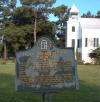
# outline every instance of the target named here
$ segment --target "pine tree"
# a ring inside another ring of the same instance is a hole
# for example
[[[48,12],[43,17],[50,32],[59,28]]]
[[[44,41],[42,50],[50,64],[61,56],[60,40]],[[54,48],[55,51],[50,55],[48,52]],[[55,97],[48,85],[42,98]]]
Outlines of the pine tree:
[[[66,21],[68,20],[69,16],[69,8],[67,6],[63,5],[59,6],[55,8],[52,9],[52,13],[53,13],[55,17],[58,17],[58,21],[56,22],[57,28],[58,26],[57,35],[60,39],[61,40],[57,41],[58,44],[57,45],[61,47],[65,47],[65,41],[66,27]]]
[[[6,61],[7,57],[7,48],[6,44],[7,46],[6,41],[6,31],[5,30],[7,25],[8,25],[11,15],[11,13],[14,8],[16,4],[16,0],[1,0],[0,3],[0,22],[1,28],[1,32],[0,33],[2,37],[3,35],[4,41],[3,39],[4,51],[4,58]]]
[[[45,15],[45,17],[48,11],[48,8],[49,10],[51,6],[52,8],[52,5],[57,1],[55,0],[20,0],[23,6],[27,6],[33,9],[34,11],[35,16],[34,17],[34,44],[36,42],[36,38],[37,26],[36,28],[37,24],[37,18],[39,17],[38,14],[41,13]]]

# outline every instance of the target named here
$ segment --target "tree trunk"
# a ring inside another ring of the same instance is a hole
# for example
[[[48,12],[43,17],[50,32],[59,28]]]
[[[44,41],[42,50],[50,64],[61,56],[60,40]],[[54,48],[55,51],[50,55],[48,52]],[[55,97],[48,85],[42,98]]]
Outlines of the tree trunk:
[[[37,18],[35,16],[34,28],[34,45],[36,41],[36,28],[37,22]]]
[[[4,45],[4,58],[5,62],[7,58],[7,50],[6,41],[5,34],[6,36],[5,31],[5,23],[4,26],[4,43],[3,41]]]
[[[7,58],[7,53],[6,42],[4,40],[4,60],[8,59]]]

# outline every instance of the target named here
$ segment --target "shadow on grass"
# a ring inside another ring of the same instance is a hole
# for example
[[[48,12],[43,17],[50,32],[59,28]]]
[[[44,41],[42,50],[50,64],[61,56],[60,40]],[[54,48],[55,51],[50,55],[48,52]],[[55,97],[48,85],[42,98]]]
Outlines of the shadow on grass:
[[[56,94],[53,95],[52,98],[53,101],[51,102],[100,102],[100,87],[99,86],[89,85],[85,82],[81,80],[79,80],[79,90],[75,91],[66,91]]]
[[[15,76],[7,74],[0,74],[0,102],[41,102],[42,98],[41,100],[41,95],[40,94],[36,94],[31,92],[16,92],[15,89]]]
[[[52,94],[51,101],[52,102],[100,102],[100,88],[99,86],[89,85],[85,82],[81,80],[79,81],[80,85],[78,86],[80,86],[79,90],[75,91],[64,91],[56,94]],[[5,74],[0,74],[0,102],[42,102],[41,95],[39,94],[37,94],[29,92],[16,92],[14,87],[15,85],[14,86],[15,82],[14,77],[13,75]]]

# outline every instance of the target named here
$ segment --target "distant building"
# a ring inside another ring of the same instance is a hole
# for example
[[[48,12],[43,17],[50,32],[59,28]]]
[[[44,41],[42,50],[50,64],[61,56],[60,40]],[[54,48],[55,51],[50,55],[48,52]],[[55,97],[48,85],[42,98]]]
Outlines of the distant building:
[[[79,10],[75,7],[77,6],[73,5],[70,11],[70,17],[68,21],[67,22],[67,27],[66,42],[66,47],[74,47],[75,49],[75,53],[79,52],[78,53],[79,59],[80,59],[86,62],[91,62],[91,60],[89,56],[89,55],[92,51],[93,50],[100,46],[100,19],[98,18],[83,18],[79,17]]]

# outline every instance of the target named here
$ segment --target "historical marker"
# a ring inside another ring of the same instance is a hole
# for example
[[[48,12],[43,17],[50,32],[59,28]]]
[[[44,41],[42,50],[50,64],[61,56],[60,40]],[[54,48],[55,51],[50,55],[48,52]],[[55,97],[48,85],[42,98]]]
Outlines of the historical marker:
[[[36,43],[34,47],[31,49],[24,51],[17,52],[16,57],[16,90],[19,91],[37,92],[49,92],[53,93],[54,92],[58,92],[62,90],[76,90],[78,87],[78,81],[76,68],[76,64],[74,56],[74,49],[72,48],[58,49],[60,48],[55,47],[52,41],[47,37],[41,37]]]

